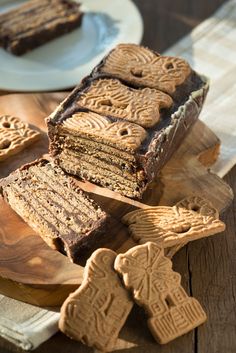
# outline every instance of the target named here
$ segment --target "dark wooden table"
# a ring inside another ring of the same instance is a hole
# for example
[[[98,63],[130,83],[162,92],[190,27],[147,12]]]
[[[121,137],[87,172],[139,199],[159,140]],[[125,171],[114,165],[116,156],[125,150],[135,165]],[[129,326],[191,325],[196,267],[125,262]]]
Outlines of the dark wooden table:
[[[174,259],[174,268],[181,273],[183,286],[187,289],[189,293],[197,298],[206,310],[208,318],[207,323],[199,328],[167,345],[162,347],[155,343],[147,328],[145,316],[137,306],[133,310],[120,334],[120,338],[130,342],[130,347],[116,352],[152,353],[156,352],[171,353],[236,353],[236,200],[225,213],[223,219],[228,227],[224,233],[211,238],[201,240],[188,245],[177,254]],[[143,15],[145,28],[143,40],[144,44],[158,51],[162,52],[206,18],[210,16],[224,1],[220,0],[203,1],[185,0],[134,0]],[[35,353],[55,352],[60,353],[79,353],[92,352],[94,351],[77,342],[71,341],[58,332],[56,335],[36,349]],[[0,353],[22,352],[7,341],[0,339]],[[224,179],[236,193],[236,165]]]

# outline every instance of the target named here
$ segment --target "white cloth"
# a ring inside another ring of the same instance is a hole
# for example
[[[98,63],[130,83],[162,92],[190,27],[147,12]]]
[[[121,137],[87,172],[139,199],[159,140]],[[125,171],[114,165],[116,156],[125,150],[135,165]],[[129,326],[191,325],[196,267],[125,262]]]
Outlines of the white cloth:
[[[58,329],[59,309],[51,310],[44,309],[28,304],[0,295],[0,335],[11,342],[25,350],[32,350],[51,337]]]
[[[183,38],[164,53],[168,55],[180,56],[186,59],[196,71],[204,74],[209,77],[211,81],[209,94],[200,117],[216,134],[220,139],[222,144],[220,158],[212,169],[222,178],[236,163],[236,0],[231,0],[222,6],[215,14],[195,28],[191,33]]]
[[[221,176],[225,175],[236,162],[236,47],[236,0],[232,0],[223,5],[214,15],[202,23],[189,34],[168,50],[164,54],[181,56],[187,59],[192,66],[199,72],[203,73],[211,78],[211,86],[209,95],[205,106],[201,114],[201,118],[220,138],[222,142],[222,147],[219,161],[214,168],[217,173]],[[22,348],[27,350],[34,349],[40,344],[52,336],[58,330],[57,325],[60,313],[35,307],[0,295],[0,335]]]

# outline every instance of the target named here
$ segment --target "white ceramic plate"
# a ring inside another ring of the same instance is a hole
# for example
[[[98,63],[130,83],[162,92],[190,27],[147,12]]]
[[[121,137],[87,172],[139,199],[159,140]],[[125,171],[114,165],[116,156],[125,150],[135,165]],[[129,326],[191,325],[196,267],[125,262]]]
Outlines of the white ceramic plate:
[[[45,91],[63,89],[69,88],[78,84],[81,79],[91,71],[91,70],[113,46],[121,42],[140,43],[143,32],[143,25],[141,16],[136,7],[131,0],[81,0],[82,4],[82,9],[85,13],[81,27],[30,52],[20,57],[7,53],[4,49],[0,48],[0,89],[11,91]],[[5,11],[25,1],[10,0],[0,0],[0,12]]]

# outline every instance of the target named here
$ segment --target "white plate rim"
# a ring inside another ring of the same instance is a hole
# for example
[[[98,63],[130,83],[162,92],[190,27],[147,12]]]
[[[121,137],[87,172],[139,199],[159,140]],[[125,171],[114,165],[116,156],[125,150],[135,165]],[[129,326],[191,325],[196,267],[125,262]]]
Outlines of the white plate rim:
[[[130,0],[83,0],[84,7],[89,9],[89,11],[101,11],[110,15],[112,14],[113,19],[119,24],[119,33],[116,39],[108,45],[104,51],[85,64],[79,66],[73,70],[69,70],[65,76],[61,77],[61,70],[54,71],[50,73],[50,80],[45,80],[40,74],[40,72],[29,73],[23,77],[21,72],[16,72],[13,78],[8,72],[4,71],[4,65],[0,67],[0,89],[8,91],[29,92],[37,92],[62,90],[71,88],[77,85],[83,77],[87,75],[95,65],[99,63],[106,53],[110,51],[113,47],[119,43],[140,43],[143,35],[143,21],[140,13],[136,5]],[[118,8],[118,3],[119,3],[120,12]]]

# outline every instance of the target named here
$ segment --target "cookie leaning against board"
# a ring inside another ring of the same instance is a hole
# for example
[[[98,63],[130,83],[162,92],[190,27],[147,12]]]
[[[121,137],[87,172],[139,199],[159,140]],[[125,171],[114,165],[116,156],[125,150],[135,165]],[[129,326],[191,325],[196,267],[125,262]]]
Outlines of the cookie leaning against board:
[[[129,231],[132,237],[137,243],[142,244],[150,241],[163,246],[168,257],[172,257],[179,249],[189,242],[195,240],[222,232],[225,230],[225,224],[219,220],[219,211],[212,205],[210,201],[198,196],[192,195],[180,201],[173,206],[156,206],[138,210],[128,213],[122,218],[122,222],[129,227]]]

